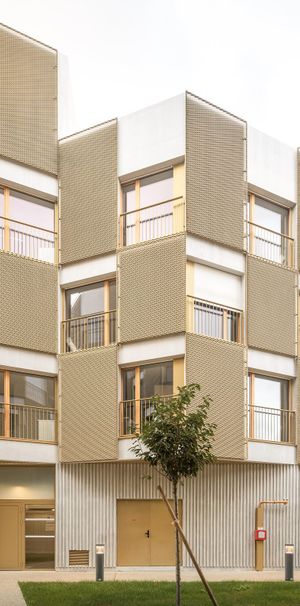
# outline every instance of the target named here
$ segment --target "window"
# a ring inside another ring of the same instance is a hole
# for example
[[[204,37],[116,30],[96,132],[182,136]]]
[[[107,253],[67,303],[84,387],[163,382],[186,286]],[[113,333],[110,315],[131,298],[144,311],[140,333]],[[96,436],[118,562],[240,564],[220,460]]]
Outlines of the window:
[[[284,207],[254,195],[250,193],[248,207],[249,225],[248,229],[249,251],[251,253],[274,262],[289,266],[293,266],[294,260],[294,240],[290,237],[289,228],[290,209]]]
[[[62,322],[63,348],[63,352],[68,352],[106,345],[115,342],[116,320],[116,280],[109,280],[67,290],[65,296],[66,320]]]
[[[271,377],[253,373],[250,373],[248,381],[249,431],[249,437],[253,439],[276,442],[292,442],[294,439],[294,413],[290,409],[290,382],[285,379]]]
[[[241,309],[243,304],[242,289],[242,282],[241,277],[221,270],[196,263],[188,262],[187,269],[187,282],[188,286],[187,309],[188,331],[216,338],[237,342],[242,342],[242,313]]]
[[[124,369],[122,373],[122,396],[123,400],[121,403],[121,435],[126,435],[134,433],[135,429],[141,427],[151,414],[152,410],[151,399],[154,395],[167,396],[171,396],[174,392],[173,378],[174,374],[172,361],[157,363],[144,365],[139,367]]]
[[[154,175],[148,176],[127,185],[122,188],[122,198],[121,227],[120,239],[122,245],[129,245],[176,233],[184,229],[184,204],[182,196],[177,197],[174,193],[175,189],[174,182],[174,170],[170,169]]]
[[[0,248],[6,251],[12,252],[24,256],[52,263],[55,261],[55,204],[18,192],[3,187],[0,191]]]
[[[0,371],[0,411],[0,437],[8,438],[21,439],[32,441],[55,441],[56,435],[55,385],[55,378],[37,375],[5,371]]]

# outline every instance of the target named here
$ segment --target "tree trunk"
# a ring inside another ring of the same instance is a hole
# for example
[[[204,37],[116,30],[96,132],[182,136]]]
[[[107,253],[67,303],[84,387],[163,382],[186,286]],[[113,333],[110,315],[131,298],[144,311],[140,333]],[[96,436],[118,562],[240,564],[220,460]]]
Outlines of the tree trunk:
[[[181,602],[181,589],[180,585],[181,581],[180,560],[180,540],[179,533],[177,528],[175,528],[175,532],[176,554],[176,606],[180,606]],[[178,502],[177,487],[178,489],[178,482],[174,480],[173,484],[173,488],[174,506],[176,518],[179,519]]]

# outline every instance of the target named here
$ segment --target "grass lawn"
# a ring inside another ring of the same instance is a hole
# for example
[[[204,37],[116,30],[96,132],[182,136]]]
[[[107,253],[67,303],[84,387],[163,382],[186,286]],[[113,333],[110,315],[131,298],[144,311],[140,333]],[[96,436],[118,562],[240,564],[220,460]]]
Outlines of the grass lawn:
[[[174,606],[175,596],[175,584],[171,582],[123,582],[118,581],[100,583],[90,582],[68,583],[59,582],[47,583],[34,583],[24,582],[20,584],[27,606]],[[251,606],[300,606],[300,582],[219,582],[221,583],[210,583],[220,606],[232,606],[236,605]],[[187,582],[182,585],[182,606],[207,606],[211,603],[199,582]]]

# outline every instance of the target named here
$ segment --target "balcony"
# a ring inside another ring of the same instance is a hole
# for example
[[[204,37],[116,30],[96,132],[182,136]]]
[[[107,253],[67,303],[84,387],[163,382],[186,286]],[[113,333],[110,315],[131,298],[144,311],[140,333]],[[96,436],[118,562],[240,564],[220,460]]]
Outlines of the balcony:
[[[193,333],[242,344],[242,311],[227,307],[217,305],[217,304],[199,299],[188,295],[187,300],[187,319],[188,331]]]
[[[0,249],[25,257],[42,261],[47,262],[52,264],[56,263],[57,237],[57,233],[46,229],[14,220],[6,219],[0,216]]]
[[[120,246],[127,246],[162,237],[174,234],[179,233],[185,230],[185,203],[183,197],[177,197],[139,209],[120,214]]]
[[[248,408],[248,436],[249,440],[263,441],[270,442],[288,444],[295,444],[295,412],[285,409],[277,409],[263,406],[249,405]]]
[[[112,311],[74,318],[66,320],[61,323],[61,349],[62,353],[71,352],[110,345],[116,342],[116,309]]]
[[[275,263],[277,263],[287,267],[294,268],[294,239],[286,235],[260,226],[252,222],[248,222],[247,233],[247,249],[249,253]]]
[[[153,397],[143,398],[143,399],[120,401],[120,437],[131,437],[142,430],[144,424],[151,416],[153,409]],[[165,401],[171,400],[174,395],[162,396]]]
[[[0,439],[13,440],[18,440],[34,442],[38,442],[57,443],[57,411],[52,408],[21,404],[10,404],[0,403]]]

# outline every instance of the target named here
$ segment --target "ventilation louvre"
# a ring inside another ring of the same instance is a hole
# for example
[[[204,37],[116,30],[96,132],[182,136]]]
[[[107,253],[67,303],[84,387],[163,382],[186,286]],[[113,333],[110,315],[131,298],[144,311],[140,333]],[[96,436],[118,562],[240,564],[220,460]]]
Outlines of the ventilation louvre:
[[[69,550],[69,566],[89,566],[89,551],[87,550]]]

